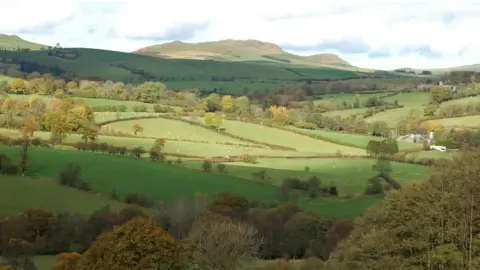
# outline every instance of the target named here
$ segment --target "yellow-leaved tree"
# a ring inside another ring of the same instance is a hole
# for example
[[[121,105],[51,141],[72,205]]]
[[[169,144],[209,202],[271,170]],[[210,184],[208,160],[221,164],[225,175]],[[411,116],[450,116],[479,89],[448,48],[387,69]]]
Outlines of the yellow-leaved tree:
[[[139,133],[143,132],[143,128],[140,124],[136,123],[132,125],[132,130],[135,136],[136,135]]]
[[[272,124],[277,125],[285,125],[288,119],[288,111],[286,107],[280,106],[270,106],[268,110]]]

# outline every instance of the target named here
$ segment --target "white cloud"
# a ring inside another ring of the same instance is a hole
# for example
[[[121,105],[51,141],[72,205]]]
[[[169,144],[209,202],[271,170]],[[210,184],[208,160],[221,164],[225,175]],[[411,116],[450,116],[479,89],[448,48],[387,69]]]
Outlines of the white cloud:
[[[64,46],[77,46],[129,51],[173,38],[193,42],[226,39],[255,39],[276,43],[292,49],[301,55],[326,52],[336,53],[353,64],[363,67],[386,69],[402,67],[431,68],[480,63],[480,49],[476,26],[480,25],[480,6],[473,1],[463,0],[455,5],[451,1],[417,0],[390,1],[386,0],[328,0],[264,1],[254,0],[232,1],[209,0],[141,1],[92,1],[39,1],[14,0],[2,5],[3,14],[9,14],[6,20],[14,23],[0,23],[0,32],[21,34],[33,29],[40,32],[21,36],[50,44],[60,42]],[[321,44],[351,41],[364,42],[369,50],[362,53],[350,54],[331,47],[327,48]],[[430,53],[405,55],[401,53],[412,48],[430,48]],[[378,51],[388,52],[390,56],[382,58],[368,58],[369,53]],[[44,29],[56,23],[60,23],[48,31]],[[29,20],[17,20],[19,14]],[[22,9],[28,2],[30,9]],[[308,48],[308,52],[299,49]]]

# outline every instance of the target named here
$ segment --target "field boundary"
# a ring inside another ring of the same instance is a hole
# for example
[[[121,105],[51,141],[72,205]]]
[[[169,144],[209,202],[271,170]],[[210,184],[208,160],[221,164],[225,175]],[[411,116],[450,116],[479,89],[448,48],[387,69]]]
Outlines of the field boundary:
[[[142,116],[126,118],[109,120],[96,124],[100,127],[105,125],[119,122],[136,120],[147,119],[153,119],[160,118],[164,119],[180,121],[193,125],[197,126],[213,131],[206,126],[200,123],[181,118],[174,117],[165,115],[158,115],[154,116]],[[272,149],[292,151],[297,151],[297,149],[290,147],[283,146],[272,144],[267,143],[249,139],[223,131],[217,131],[218,133],[229,137],[247,142],[253,143],[259,145],[263,145],[268,147]]]

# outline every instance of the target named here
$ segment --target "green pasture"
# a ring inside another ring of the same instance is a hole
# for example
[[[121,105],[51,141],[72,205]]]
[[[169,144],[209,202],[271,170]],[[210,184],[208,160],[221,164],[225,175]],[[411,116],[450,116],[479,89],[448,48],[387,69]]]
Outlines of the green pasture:
[[[115,188],[119,196],[134,192],[141,193],[153,199],[170,202],[180,197],[192,197],[198,193],[212,195],[222,191],[231,191],[242,194],[250,198],[258,199],[273,198],[277,191],[274,187],[255,182],[231,177],[224,175],[216,175],[183,168],[162,163],[156,163],[140,159],[96,153],[45,148],[29,148],[29,164],[28,175],[58,179],[59,172],[69,163],[77,164],[82,167],[83,178],[89,183],[94,191],[108,195]],[[0,152],[9,156],[16,162],[19,156],[20,148],[14,147],[0,146]]]
[[[153,116],[158,115],[158,113],[150,112],[95,112],[94,114],[96,123],[99,124],[103,122],[108,121],[127,118],[135,117],[148,116]]]
[[[330,102],[343,103],[344,101],[348,103],[349,104],[353,104],[355,101],[357,96],[356,93],[342,93],[338,94],[329,94],[321,95],[322,99],[313,100],[315,105],[320,104],[329,104]],[[364,94],[359,93],[358,97],[359,95],[360,106],[363,106],[365,101],[369,98],[372,97],[380,97],[384,96],[388,94],[388,92],[384,92],[386,93],[380,93],[370,94],[372,93]]]
[[[408,106],[410,107],[406,107],[388,110],[383,111],[373,115],[372,116],[365,119],[368,122],[383,121],[387,123],[392,128],[396,126],[398,122],[407,117],[411,111],[411,110],[415,110],[421,113],[422,117],[423,115],[423,107],[421,106]]]
[[[244,138],[277,145],[296,148],[297,151],[305,153],[305,155],[330,154],[335,154],[339,150],[342,154],[349,155],[364,155],[365,151],[362,149],[344,146],[320,140],[314,139],[310,137],[279,129],[252,123],[229,120],[225,120],[222,126],[227,132]]]
[[[438,124],[442,124],[444,127],[455,126],[476,127],[480,127],[480,115],[474,115],[472,116],[467,116],[451,118],[446,118],[435,120],[428,121],[434,123]]]
[[[91,213],[109,204],[114,211],[118,211],[127,206],[120,202],[112,200],[105,196],[92,193],[83,192],[72,188],[62,186],[50,179],[14,176],[0,176],[0,197],[2,201],[0,205],[0,216],[9,216],[18,214],[30,208],[38,208],[55,213],[67,212],[74,213]],[[5,153],[2,148],[1,153]]]
[[[239,162],[231,163],[225,163],[228,174],[248,179],[253,179],[252,173],[265,169],[268,177],[268,181],[278,185],[286,177],[297,177],[305,180],[314,175],[320,178],[323,185],[329,185],[334,182],[341,195],[354,194],[362,194],[365,189],[368,179],[376,175],[372,168],[376,161],[375,159],[359,158],[331,158],[309,159],[279,159],[259,158],[256,164],[248,164]],[[429,167],[420,165],[392,162],[392,177],[401,184],[413,180],[421,180],[427,178],[429,171]],[[190,162],[191,166],[200,167],[200,163],[193,165],[197,162]],[[304,169],[308,167],[309,173]]]
[[[293,127],[289,127],[289,128],[303,132],[324,137],[328,139],[333,140],[340,142],[353,144],[359,147],[366,148],[370,140],[382,140],[383,138],[365,135],[352,134],[336,132],[323,130],[314,130],[304,129]],[[414,143],[402,141],[398,141],[399,150],[404,150],[408,149],[421,148],[421,144]]]
[[[231,138],[209,129],[177,120],[159,118],[157,119],[145,119],[126,121],[117,122],[103,126],[106,129],[111,129],[133,135],[132,126],[138,124],[143,127],[143,131],[138,135],[149,137],[188,140],[192,140],[214,142],[225,142],[239,144],[246,144],[246,142],[237,139]]]
[[[413,158],[416,160],[427,158],[440,159],[438,158],[452,159],[457,156],[461,154],[461,152],[457,151],[451,151],[443,152],[435,150],[430,150],[426,151],[422,151],[410,153],[407,156],[407,158]]]
[[[392,103],[393,103],[396,99],[399,104],[404,106],[406,107],[427,105],[429,102],[429,96],[428,92],[411,92],[407,93],[399,93],[399,94],[384,98],[385,101]]]
[[[480,96],[475,96],[473,97],[468,97],[460,99],[450,100],[451,101],[442,102],[440,105],[440,107],[444,107],[452,105],[455,105],[466,106],[470,104],[478,104],[479,101],[480,103]]]
[[[315,200],[316,201],[302,199],[298,203],[298,205],[305,209],[310,209],[316,211],[322,215],[334,217],[355,218],[363,214],[367,209],[376,204],[381,202],[383,198],[382,194],[377,196],[365,196],[356,198],[344,199],[328,198],[323,198]]]
[[[301,152],[285,150],[278,150],[274,149],[253,147],[249,142],[241,142],[246,145],[238,146],[239,145],[218,144],[214,142],[205,143],[199,142],[177,141],[167,140],[163,151],[167,153],[191,155],[206,157],[219,157],[236,156],[246,154],[253,155],[276,156],[305,156],[306,154]],[[148,150],[154,145],[154,139],[110,136],[99,135],[98,142],[105,143],[116,146],[120,146],[129,148],[138,147],[142,147],[146,150]],[[67,143],[74,143],[82,141],[80,135],[76,134],[72,134],[63,141]],[[0,133],[6,134],[10,136],[19,136],[19,131],[17,130],[0,128]],[[50,133],[46,132],[36,131],[34,136],[47,141],[50,137]]]
[[[323,115],[333,117],[339,116],[341,118],[347,118],[351,116],[361,115],[365,114],[368,109],[369,108],[357,108],[355,109],[340,110],[332,111],[328,111],[321,114]]]

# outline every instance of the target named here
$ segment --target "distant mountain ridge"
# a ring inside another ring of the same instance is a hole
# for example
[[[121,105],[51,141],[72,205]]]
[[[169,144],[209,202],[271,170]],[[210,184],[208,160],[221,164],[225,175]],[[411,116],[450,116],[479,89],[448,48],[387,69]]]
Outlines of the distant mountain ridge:
[[[247,62],[252,61],[278,62],[298,65],[313,66],[326,66],[348,68],[356,68],[335,54],[319,54],[308,56],[300,56],[285,51],[279,46],[273,43],[256,40],[240,40],[226,39],[228,40],[211,41],[207,42],[191,43],[176,41],[150,46],[136,50],[132,53],[162,58],[189,59],[224,61],[243,61]]]

